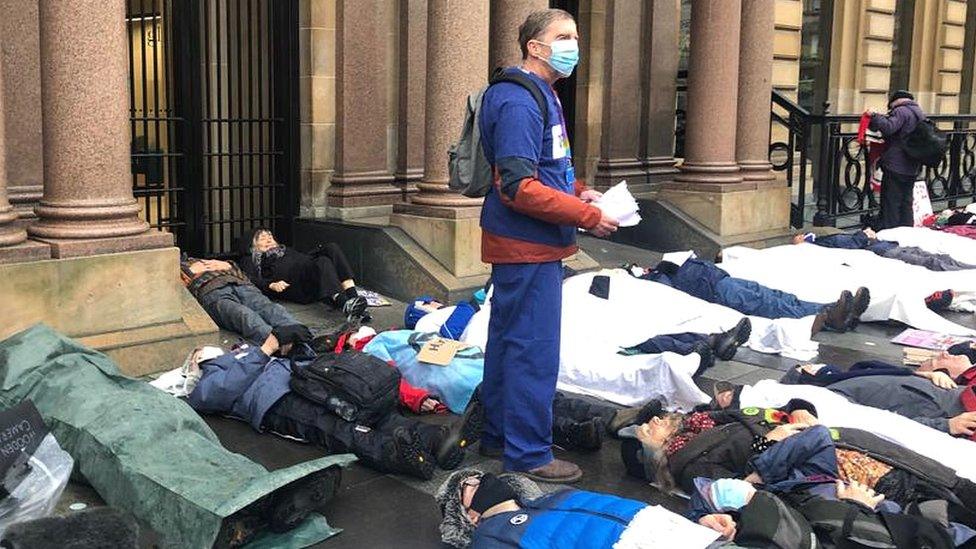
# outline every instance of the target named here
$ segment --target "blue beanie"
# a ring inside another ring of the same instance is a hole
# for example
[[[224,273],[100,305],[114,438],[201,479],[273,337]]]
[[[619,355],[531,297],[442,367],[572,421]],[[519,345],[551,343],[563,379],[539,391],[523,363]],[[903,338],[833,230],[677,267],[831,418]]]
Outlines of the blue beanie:
[[[471,319],[475,315],[475,310],[469,302],[459,302],[452,313],[444,323],[439,332],[443,337],[458,340],[461,336]]]
[[[416,298],[407,305],[404,315],[404,326],[406,329],[413,330],[420,319],[428,313],[428,312],[416,306],[417,302],[426,304],[434,301],[433,296],[425,295]]]

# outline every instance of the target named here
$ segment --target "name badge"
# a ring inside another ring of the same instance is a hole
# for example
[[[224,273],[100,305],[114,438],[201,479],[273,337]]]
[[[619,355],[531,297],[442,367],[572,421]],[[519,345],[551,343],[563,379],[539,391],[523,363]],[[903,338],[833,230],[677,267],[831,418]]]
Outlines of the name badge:
[[[575,170],[573,164],[570,162],[565,172],[566,182],[572,185],[576,181]]]
[[[562,130],[562,125],[555,125],[551,127],[552,141],[552,159],[560,159],[566,157],[568,153],[568,144]]]

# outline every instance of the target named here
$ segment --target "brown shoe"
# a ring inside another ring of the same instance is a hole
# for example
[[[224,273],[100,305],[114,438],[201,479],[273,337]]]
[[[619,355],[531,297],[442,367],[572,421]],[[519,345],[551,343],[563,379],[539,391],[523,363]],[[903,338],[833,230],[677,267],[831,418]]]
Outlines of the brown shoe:
[[[864,314],[870,303],[870,292],[868,288],[864,287],[860,287],[853,296],[851,307],[847,318],[846,327],[848,331],[853,330],[857,327],[860,321],[860,317]]]
[[[521,473],[528,478],[539,482],[556,483],[574,483],[580,480],[582,476],[582,470],[576,465],[567,461],[554,458],[551,462],[543,466]]]
[[[822,310],[816,315],[812,325],[811,332],[811,337],[817,334],[822,331],[826,323],[827,317],[827,309]]]
[[[847,330],[847,323],[849,314],[850,314],[853,302],[853,296],[849,291],[845,290],[841,294],[838,300],[827,308],[826,323],[826,327],[832,331],[843,333]]]

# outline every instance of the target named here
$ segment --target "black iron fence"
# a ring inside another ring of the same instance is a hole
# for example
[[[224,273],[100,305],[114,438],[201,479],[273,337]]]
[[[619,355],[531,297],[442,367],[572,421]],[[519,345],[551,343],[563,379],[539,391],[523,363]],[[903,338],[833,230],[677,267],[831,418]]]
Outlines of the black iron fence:
[[[782,139],[773,141],[770,146],[770,159],[774,170],[784,172],[794,196],[791,206],[791,224],[800,228],[804,223],[848,227],[864,224],[879,212],[879,197],[872,187],[873,171],[868,162],[867,151],[857,142],[857,129],[860,115],[829,115],[829,104],[824,105],[824,114],[812,114],[775,90],[772,95],[771,136],[781,135]],[[920,177],[926,181],[930,198],[936,210],[976,200],[976,115],[931,115],[931,119],[948,135],[950,145],[942,162],[935,168],[925,168]],[[809,208],[811,198],[816,208]]]

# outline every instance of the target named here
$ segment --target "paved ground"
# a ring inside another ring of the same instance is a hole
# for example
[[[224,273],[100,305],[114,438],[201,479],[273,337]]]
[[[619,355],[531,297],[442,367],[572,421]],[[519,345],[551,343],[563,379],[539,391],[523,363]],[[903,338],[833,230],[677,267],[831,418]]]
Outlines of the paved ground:
[[[324,510],[331,524],[344,529],[343,533],[320,546],[332,548],[391,547],[440,547],[437,525],[441,519],[431,495],[447,473],[441,473],[431,481],[423,482],[395,475],[385,475],[354,464],[345,472],[340,493]],[[600,451],[585,453],[556,452],[559,456],[576,461],[586,472],[580,488],[609,492],[662,505],[679,511],[684,509],[680,499],[663,495],[644,483],[624,475],[617,441],[609,440]],[[271,469],[281,468],[323,455],[319,449],[256,432],[244,423],[222,418],[206,418],[227,448],[247,456]],[[818,361],[847,366],[859,360],[874,358],[900,362],[902,350],[888,341],[905,327],[895,323],[861,324],[856,332],[845,334],[822,333],[815,338],[821,343]],[[734,361],[718,362],[698,383],[708,393],[715,381],[725,380],[742,384],[754,383],[762,379],[777,379],[796,361],[740,349]],[[616,267],[626,263],[655,264],[661,254],[591,238],[583,237],[582,247],[605,267]],[[339,322],[338,315],[319,305],[289,307],[316,332],[334,328]],[[401,326],[404,304],[395,302],[389,307],[373,309],[374,328],[382,330]],[[65,494],[61,507],[76,501],[99,505],[99,497],[89,488],[73,484]],[[500,469],[500,461],[483,458],[471,450],[463,465],[495,471]],[[952,320],[974,326],[972,315],[953,315]],[[232,334],[222,334],[219,339],[225,344],[234,342]],[[425,421],[446,421],[444,417],[433,418],[425,417]]]

